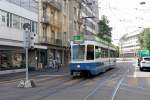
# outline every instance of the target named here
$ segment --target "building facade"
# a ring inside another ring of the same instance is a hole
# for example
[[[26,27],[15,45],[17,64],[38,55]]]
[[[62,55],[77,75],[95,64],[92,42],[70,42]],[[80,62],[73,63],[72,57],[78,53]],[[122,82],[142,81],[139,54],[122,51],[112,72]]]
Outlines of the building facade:
[[[35,33],[37,35],[35,41],[36,45],[34,50],[29,50],[29,60],[30,66],[38,67],[37,66],[38,61],[37,50],[42,49],[46,49],[46,47],[38,44],[38,23],[38,14],[30,11],[19,6],[18,5],[6,0],[1,0],[0,3],[0,70],[13,69],[23,68],[25,67],[24,60],[25,58],[23,34],[24,30],[23,29],[23,24],[26,23],[30,23],[31,25],[31,32]],[[39,60],[40,62],[40,59]]]
[[[98,25],[99,17],[98,4],[98,0],[83,0],[81,7],[81,15],[80,17],[82,20],[83,25],[82,23],[82,29],[83,33],[87,35],[96,34],[98,33]]]
[[[48,47],[47,54],[46,53],[47,57],[48,64],[52,58],[54,61],[57,57],[58,58],[60,59],[62,64],[66,66],[69,60],[69,55],[68,51],[69,51],[68,47],[69,35],[68,25],[69,21],[68,12],[69,14],[68,5],[68,0],[39,0],[39,40],[40,44],[44,45]]]
[[[98,33],[98,26],[97,24],[99,20],[98,2],[98,1],[99,0],[70,0],[69,3],[69,36],[71,40],[72,36],[82,33],[87,35],[96,34]]]
[[[123,57],[135,57],[137,54],[137,52],[140,48],[140,43],[139,45],[138,37],[140,32],[136,32],[134,33],[126,34],[121,38],[119,42],[120,50],[120,56]]]
[[[39,0],[6,0],[9,2],[19,6],[22,8],[24,8],[28,10],[33,12],[38,13],[38,2],[37,1]]]

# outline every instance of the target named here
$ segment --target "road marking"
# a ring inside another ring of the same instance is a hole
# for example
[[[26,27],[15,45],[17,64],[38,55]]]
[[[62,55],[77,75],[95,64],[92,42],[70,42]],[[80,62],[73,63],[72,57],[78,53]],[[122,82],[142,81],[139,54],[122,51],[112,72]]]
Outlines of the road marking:
[[[123,88],[123,87],[119,89],[124,90],[130,92],[135,92],[141,94],[149,95],[150,97],[150,94],[144,92],[133,90],[125,88]]]
[[[40,75],[38,76],[45,77],[60,77],[69,75],[70,74],[65,74],[63,75]]]
[[[135,73],[136,77],[142,77],[142,78],[146,77],[146,78],[150,77],[150,73],[146,72],[135,72],[134,75]]]
[[[38,83],[38,85],[47,85],[48,84],[49,85],[53,83],[57,83],[56,82],[63,79],[63,77],[60,77],[53,79],[49,81],[48,79],[46,82],[42,81],[38,81],[42,83]]]
[[[150,89],[142,87],[143,86],[137,86],[139,87],[135,87],[135,88],[148,91],[150,92]],[[123,83],[122,86],[125,86],[131,88],[128,84]]]
[[[0,82],[0,84],[12,84],[18,82],[20,80],[25,80],[25,78],[17,78],[13,80],[4,81]],[[69,75],[68,72],[67,74],[61,75],[38,75],[42,77],[48,77],[46,76],[51,77],[61,77]],[[29,80],[37,80],[34,82],[39,82],[44,81],[48,79],[49,79],[51,78],[38,79],[34,79],[39,76],[34,76],[36,77],[33,77]],[[34,74],[33,73],[33,75],[34,75]],[[35,73],[35,75],[36,75],[36,74]]]
[[[10,84],[15,83],[20,80],[23,80],[23,78],[21,78],[17,79],[8,81],[4,81],[0,82],[0,84]]]

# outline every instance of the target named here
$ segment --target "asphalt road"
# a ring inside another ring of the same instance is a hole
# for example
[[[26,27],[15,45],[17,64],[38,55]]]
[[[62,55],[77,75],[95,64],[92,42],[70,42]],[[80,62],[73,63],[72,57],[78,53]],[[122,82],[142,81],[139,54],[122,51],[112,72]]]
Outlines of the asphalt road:
[[[33,75],[31,78],[35,80],[37,86],[34,88],[18,88],[16,87],[17,85],[16,81],[18,81],[17,77],[22,78],[18,76],[20,75],[15,76],[15,78],[10,81],[8,79],[7,81],[1,80],[0,83],[0,100],[150,100],[150,72],[148,71],[141,72],[136,65],[136,62],[126,62],[128,61],[124,62],[117,63],[117,65],[112,69],[95,77],[87,78],[89,77],[78,76],[73,78],[70,76],[68,71],[53,73],[54,74],[48,73],[42,73]]]

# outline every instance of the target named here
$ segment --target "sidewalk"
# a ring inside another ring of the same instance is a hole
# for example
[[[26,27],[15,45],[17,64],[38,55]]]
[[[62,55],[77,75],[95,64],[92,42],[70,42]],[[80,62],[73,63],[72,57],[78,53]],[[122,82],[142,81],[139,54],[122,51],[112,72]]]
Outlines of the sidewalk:
[[[34,71],[29,71],[29,78],[36,77],[34,76],[47,75],[60,75],[67,74],[68,73],[69,75],[69,68],[67,67],[63,67],[62,69],[61,67],[59,71],[58,71],[55,69],[45,69]],[[25,77],[25,74],[27,73],[23,72],[18,72],[20,73],[16,73],[6,74],[0,75],[0,82],[5,81],[9,81],[19,79],[23,78],[22,79],[26,78]]]

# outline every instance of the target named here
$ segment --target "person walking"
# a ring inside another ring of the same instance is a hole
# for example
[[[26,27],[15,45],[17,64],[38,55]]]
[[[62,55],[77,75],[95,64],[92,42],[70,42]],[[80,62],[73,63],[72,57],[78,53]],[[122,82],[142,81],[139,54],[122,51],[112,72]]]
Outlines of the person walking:
[[[61,62],[59,57],[56,57],[56,61],[57,71],[59,71],[61,66]]]

